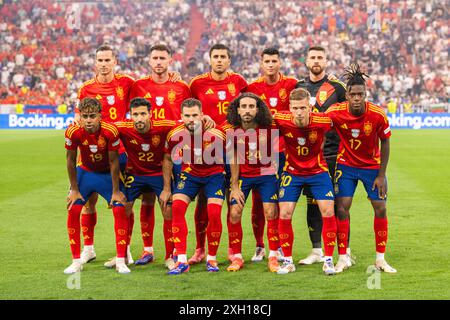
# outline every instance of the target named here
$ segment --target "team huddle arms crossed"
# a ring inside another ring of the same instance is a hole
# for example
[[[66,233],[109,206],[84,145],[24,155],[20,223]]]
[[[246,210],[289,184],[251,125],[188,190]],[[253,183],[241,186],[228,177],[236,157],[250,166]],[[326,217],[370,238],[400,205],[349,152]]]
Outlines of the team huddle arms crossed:
[[[167,275],[188,273],[191,265],[205,261],[207,272],[219,272],[217,252],[223,238],[222,209],[225,201],[228,238],[228,271],[236,272],[244,268],[242,216],[248,196],[252,191],[252,223],[256,246],[253,263],[265,259],[264,236],[265,223],[269,250],[267,266],[270,273],[285,274],[297,271],[293,258],[294,232],[291,219],[302,192],[308,196],[308,213],[317,211],[321,219],[307,217],[313,250],[307,258],[300,260],[299,264],[323,263],[323,274],[333,275],[344,271],[355,262],[349,250],[349,213],[358,180],[362,181],[374,210],[374,227],[376,247],[375,267],[389,273],[397,272],[384,260],[388,231],[386,209],[387,187],[386,171],[389,155],[390,126],[382,108],[366,100],[365,74],[356,63],[346,69],[347,87],[325,74],[325,50],[320,47],[310,47],[306,62],[311,76],[304,82],[282,75],[279,71],[281,63],[279,50],[272,48],[265,49],[261,56],[262,77],[249,85],[241,75],[230,72],[231,52],[225,45],[217,44],[210,49],[211,71],[194,78],[189,86],[178,79],[180,75],[167,71],[172,61],[170,49],[165,44],[151,47],[150,58],[151,75],[136,81],[127,76],[115,74],[116,57],[113,49],[102,45],[96,52],[96,76],[80,89],[76,120],[64,133],[70,189],[67,199],[68,216],[67,228],[73,261],[63,272],[69,274],[80,272],[85,264],[95,259],[94,230],[97,220],[95,206],[98,194],[105,199],[113,211],[116,248],[116,256],[105,263],[105,267],[115,267],[119,274],[131,273],[129,266],[134,262],[129,248],[134,221],[133,205],[136,199],[141,198],[140,221],[144,250],[136,266],[153,262],[154,203],[158,200],[164,220],[163,229]],[[188,259],[186,214],[189,204],[196,199],[195,219],[196,247],[194,255]],[[325,107],[326,100],[336,98],[338,94],[346,98]],[[337,263],[332,262],[336,245],[339,256]],[[333,152],[329,144],[339,147]],[[81,235],[85,246],[81,252]]]

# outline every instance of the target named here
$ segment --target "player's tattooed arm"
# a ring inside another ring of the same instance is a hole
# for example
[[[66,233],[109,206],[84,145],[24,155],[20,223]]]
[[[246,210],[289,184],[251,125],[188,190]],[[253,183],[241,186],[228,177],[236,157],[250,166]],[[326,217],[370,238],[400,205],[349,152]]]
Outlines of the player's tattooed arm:
[[[167,205],[170,199],[171,195],[171,179],[172,175],[173,163],[169,154],[165,153],[164,155],[162,167],[163,173],[163,179],[164,183],[163,190],[160,195],[160,201],[162,210],[164,211],[167,209]]]
[[[66,154],[67,166],[68,173],[70,184],[70,189],[69,193],[67,197],[67,207],[69,211],[73,204],[78,200],[85,201],[80,192],[79,191],[77,180],[76,165],[77,149],[73,150],[67,150]]]
[[[378,194],[381,199],[385,199],[387,194],[387,186],[386,171],[389,158],[390,149],[390,145],[389,138],[388,139],[382,140],[381,141],[381,157],[380,168],[377,176],[374,181],[372,188],[372,190],[378,189]]]
[[[119,158],[118,151],[108,151],[110,169],[112,181],[112,195],[110,203],[111,206],[115,203],[113,202],[118,202],[122,204],[123,205],[125,205],[127,201],[125,195],[121,192],[119,188],[120,172]]]

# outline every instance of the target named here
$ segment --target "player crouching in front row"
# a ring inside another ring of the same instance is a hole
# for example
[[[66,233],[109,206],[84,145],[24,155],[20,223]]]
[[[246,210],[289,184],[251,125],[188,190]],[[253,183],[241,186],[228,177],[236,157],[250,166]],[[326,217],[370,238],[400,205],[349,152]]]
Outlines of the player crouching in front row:
[[[116,270],[120,273],[129,273],[130,271],[125,263],[128,234],[128,220],[124,206],[126,199],[123,193],[119,189],[119,168],[118,151],[120,142],[117,128],[113,125],[101,121],[101,104],[96,98],[84,98],[79,105],[81,126],[75,124],[68,127],[65,133],[65,147],[67,151],[67,167],[70,184],[70,190],[67,200],[68,214],[67,227],[73,260],[72,264],[64,270],[65,275],[82,271],[82,263],[80,257],[80,217],[82,208],[92,193],[96,192],[112,205],[114,214],[117,256],[116,263]],[[81,164],[76,166],[78,148],[80,149],[81,159]]]
[[[294,235],[292,225],[292,217],[299,197],[304,187],[309,186],[314,197],[317,201],[323,220],[322,236],[324,244],[325,258],[323,270],[327,275],[336,274],[332,258],[336,240],[337,227],[334,212],[334,203],[333,186],[323,154],[323,145],[325,133],[331,129],[332,124],[330,118],[320,113],[311,113],[310,95],[307,90],[299,88],[292,91],[289,98],[290,102],[290,112],[278,112],[274,117],[275,122],[280,130],[286,146],[286,159],[285,170],[282,175],[281,184],[279,192],[279,207],[280,211],[279,226],[279,237],[285,260],[277,273],[284,274],[296,271],[292,256]]]
[[[174,269],[170,270],[167,274],[176,275],[188,272],[189,266],[186,255],[188,230],[185,215],[189,204],[196,196],[201,188],[203,188],[207,199],[208,224],[206,229],[208,245],[208,253],[206,267],[208,272],[218,272],[219,269],[216,256],[220,241],[222,231],[221,214],[225,191],[224,186],[224,171],[223,158],[224,134],[215,128],[204,130],[202,123],[203,114],[201,101],[191,98],[182,102],[181,111],[182,124],[173,128],[167,135],[163,167],[164,180],[169,181],[172,171],[172,159],[177,158],[182,158],[182,171],[173,191],[172,214],[172,231],[175,248],[178,255],[178,261]]]
[[[230,215],[228,223],[229,240],[233,253],[232,263],[226,270],[231,271],[237,271],[244,267],[244,261],[242,255],[242,241],[243,235],[241,221],[243,211],[246,200],[251,190],[258,192],[262,200],[264,215],[268,222],[267,233],[270,251],[268,266],[270,272],[277,272],[279,268],[277,256],[279,247],[278,230],[278,214],[277,207],[278,181],[276,163],[277,163],[275,147],[278,130],[272,124],[272,117],[269,109],[261,98],[252,93],[243,93],[230,104],[228,111],[227,120],[222,126],[227,138],[227,153],[230,164],[231,177],[230,182]]]

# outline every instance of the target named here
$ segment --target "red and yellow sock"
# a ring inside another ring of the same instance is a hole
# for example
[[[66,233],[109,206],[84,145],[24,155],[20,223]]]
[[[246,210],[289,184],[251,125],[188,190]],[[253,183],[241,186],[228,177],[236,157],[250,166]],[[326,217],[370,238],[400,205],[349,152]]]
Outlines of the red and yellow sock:
[[[73,259],[80,259],[80,252],[81,248],[80,241],[80,217],[83,205],[74,204],[68,212],[67,225],[68,235],[69,237],[70,247],[72,254]]]
[[[187,247],[187,237],[188,229],[185,217],[186,212],[188,207],[187,203],[181,200],[174,200],[172,204],[172,230],[174,245],[178,255],[185,255]]]
[[[86,246],[90,246],[94,244],[94,231],[97,221],[97,212],[95,212],[91,214],[82,214],[81,217],[81,224],[84,241],[84,245]]]
[[[125,258],[127,255],[127,250],[129,223],[129,219],[126,214],[125,208],[122,206],[113,206],[114,224],[116,243],[117,258]]]
[[[337,227],[336,218],[335,216],[331,216],[329,217],[322,217],[323,224],[322,231],[322,235],[324,248],[324,252],[325,256],[329,257],[333,257],[333,252],[336,245]]]
[[[140,214],[141,234],[144,245],[144,247],[152,247],[153,245],[153,239],[155,219],[154,209],[154,205],[141,204]]]
[[[338,251],[339,255],[345,255],[347,250],[348,243],[349,227],[349,219],[343,220],[338,219],[340,218],[336,218],[337,228],[337,233]]]
[[[280,241],[280,245],[282,249],[284,257],[292,257],[292,250],[294,238],[293,230],[292,225],[292,220],[290,219],[281,219],[280,217],[279,222],[279,227],[278,229]]]
[[[277,251],[280,245],[279,238],[279,229],[278,231],[279,225],[279,220],[277,217],[276,219],[270,220],[267,221],[267,235],[269,247],[269,250],[273,251]]]
[[[387,243],[388,235],[388,222],[387,217],[383,218],[379,218],[375,217],[374,220],[374,227],[376,246],[376,252],[381,253],[385,253]]]
[[[207,204],[208,216],[207,236],[208,242],[208,256],[216,256],[217,252],[220,242],[222,232],[222,228],[221,215],[222,205],[217,204],[213,203]]]

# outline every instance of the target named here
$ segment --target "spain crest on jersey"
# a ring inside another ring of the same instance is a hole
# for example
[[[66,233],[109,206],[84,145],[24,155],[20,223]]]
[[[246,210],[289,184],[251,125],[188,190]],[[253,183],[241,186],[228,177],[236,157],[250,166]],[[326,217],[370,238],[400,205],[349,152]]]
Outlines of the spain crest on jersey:
[[[157,96],[156,99],[156,103],[158,106],[162,106],[164,102],[164,97]]]
[[[298,137],[297,140],[299,145],[303,146],[304,144],[305,146],[306,141],[307,140],[303,137]]]
[[[176,94],[175,90],[171,89],[168,92],[168,99],[170,104],[173,104],[175,102],[176,98]]]
[[[116,93],[117,97],[121,100],[125,99],[124,98],[124,90],[123,88],[119,86],[118,88],[117,86]]]
[[[368,137],[372,132],[372,123],[370,122],[365,122],[364,125],[364,132]]]
[[[92,153],[96,153],[98,152],[98,148],[97,145],[89,145],[89,148]]]
[[[228,90],[232,96],[235,96],[236,94],[236,88],[234,84],[233,83],[229,83],[231,84],[228,84]]]
[[[308,133],[310,134],[309,135],[308,138],[311,143],[315,143],[317,139],[317,131],[312,131]]]
[[[148,144],[141,144],[141,147],[144,152],[146,152],[150,150],[150,145]]]
[[[155,148],[156,147],[159,145],[161,139],[159,135],[155,135],[151,137],[152,144]]]
[[[223,91],[218,91],[218,96],[219,100],[225,100],[226,98],[226,91],[225,91],[221,90]]]
[[[358,129],[351,129],[351,131],[352,137],[357,138],[359,136],[360,132],[360,130]]]
[[[285,88],[281,88],[279,91],[279,95],[280,99],[284,101],[285,99],[286,101],[287,96],[287,92]]]
[[[106,146],[106,142],[103,136],[99,136],[97,143],[98,143],[98,147],[103,148]]]
[[[327,99],[327,91],[320,91],[319,94],[319,100],[322,105]]]
[[[269,103],[271,107],[276,107],[278,102],[278,99],[276,97],[272,97],[269,99]]]

